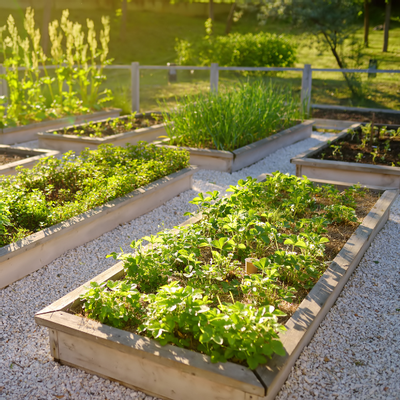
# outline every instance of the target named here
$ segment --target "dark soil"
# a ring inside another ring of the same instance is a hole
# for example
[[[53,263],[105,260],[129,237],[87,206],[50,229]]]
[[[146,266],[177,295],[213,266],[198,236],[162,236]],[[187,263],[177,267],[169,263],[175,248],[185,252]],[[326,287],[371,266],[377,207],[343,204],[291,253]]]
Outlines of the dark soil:
[[[0,154],[0,165],[3,165],[21,160],[26,158],[33,157],[30,155],[21,155],[13,154],[7,151],[1,151]]]
[[[351,134],[348,134],[345,139],[333,142],[333,146],[340,146],[339,151],[333,147],[325,148],[310,158],[348,162],[357,162],[363,164],[369,164],[391,166],[400,167],[400,138],[393,139],[385,138],[375,138],[372,147],[369,142],[363,148],[360,138],[354,137],[352,141]],[[356,158],[359,153],[363,154],[361,158]],[[388,142],[389,146],[388,149],[384,149]]]
[[[371,122],[373,117],[373,113],[348,112],[335,110],[331,110],[313,109],[312,114],[312,118],[317,118],[339,120],[361,122]],[[396,124],[400,125],[400,114],[396,115],[387,113],[374,113],[375,117],[374,122],[378,124],[382,124],[387,125]]]
[[[54,133],[61,134],[73,135],[81,137],[106,137],[136,130],[142,128],[148,127],[162,123],[162,116],[159,115],[155,118],[150,115],[145,115],[134,118],[129,117],[131,116],[124,117],[120,117],[116,119],[112,119],[99,123],[94,122],[92,123],[79,125],[55,131]]]

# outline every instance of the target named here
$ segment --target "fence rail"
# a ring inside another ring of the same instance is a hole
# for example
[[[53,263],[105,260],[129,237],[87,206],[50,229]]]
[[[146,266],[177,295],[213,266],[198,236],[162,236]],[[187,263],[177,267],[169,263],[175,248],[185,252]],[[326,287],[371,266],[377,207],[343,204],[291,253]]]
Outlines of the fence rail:
[[[400,111],[394,110],[364,109],[353,107],[348,107],[311,104],[312,80],[312,72],[319,72],[358,73],[377,74],[375,73],[395,74],[399,74],[400,70],[359,69],[314,68],[309,64],[305,64],[303,68],[287,67],[221,67],[216,63],[212,63],[211,66],[185,66],[167,65],[163,66],[149,65],[140,65],[139,62],[132,62],[131,65],[108,65],[103,67],[106,69],[126,69],[131,71],[131,96],[132,112],[140,112],[140,70],[168,70],[175,73],[178,70],[203,70],[210,71],[210,90],[218,93],[219,71],[249,71],[272,72],[293,71],[302,72],[301,99],[301,103],[300,107],[309,114],[311,108],[321,108],[325,109],[330,108],[343,109],[355,111],[369,111],[376,112],[383,111],[391,113],[400,113]],[[7,97],[8,89],[5,79],[0,79],[0,96]],[[5,68],[0,63],[0,74],[5,74]],[[51,65],[44,68],[48,69],[54,69],[58,66]],[[24,70],[26,67],[18,67],[18,70]],[[38,69],[44,69],[43,65]]]

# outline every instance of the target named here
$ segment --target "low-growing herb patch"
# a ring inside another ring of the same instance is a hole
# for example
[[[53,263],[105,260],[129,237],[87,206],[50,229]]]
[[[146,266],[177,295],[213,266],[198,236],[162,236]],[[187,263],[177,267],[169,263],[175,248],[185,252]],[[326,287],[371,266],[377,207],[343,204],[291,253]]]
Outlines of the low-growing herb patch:
[[[285,355],[284,349],[278,338],[278,332],[285,329],[283,325],[307,294],[376,201],[377,194],[353,186],[342,193],[332,186],[317,187],[307,180],[276,173],[261,184],[250,178],[231,188],[232,196],[218,199],[219,192],[209,192],[207,197],[201,194],[191,202],[197,204],[202,216],[196,223],[142,239],[150,242],[145,248],[141,239],[131,244],[135,252],[131,254],[111,254],[114,258],[123,260],[125,275],[123,279],[102,284],[93,283],[81,297],[82,303],[71,311],[110,325],[154,338],[164,345],[169,343],[210,355],[213,362],[230,361],[247,365],[253,370],[274,353]],[[260,273],[247,275],[243,269],[246,258],[252,258]]]
[[[110,118],[105,121],[97,122],[92,122],[75,126],[70,126],[53,132],[54,134],[73,135],[81,137],[103,137],[112,136],[121,133],[129,132],[138,129],[148,127],[162,123],[163,119],[162,114],[153,113],[137,116],[134,112],[132,115],[115,118]]]
[[[242,84],[238,89],[231,91],[221,91],[217,94],[211,92],[194,96],[187,96],[180,101],[176,109],[170,110],[168,114],[164,114],[164,119],[166,123],[166,129],[169,140],[164,144],[232,151],[270,136],[295,124],[294,120],[301,119],[301,115],[299,111],[299,103],[290,90],[279,87],[271,83],[258,82]]]
[[[329,160],[353,162],[368,164],[387,165],[396,167],[400,167],[400,127],[396,129],[389,129],[386,127],[376,127],[372,128],[370,124],[358,127],[349,131],[346,137],[332,143],[329,147],[322,150],[310,158]]]
[[[18,175],[11,177],[6,177],[0,181],[1,214],[0,219],[0,245],[4,246],[45,228],[51,226],[124,195],[140,187],[187,167],[189,163],[189,154],[185,151],[157,147],[141,141],[137,146],[117,147],[110,145],[102,145],[95,151],[85,150],[78,157],[72,152],[68,152],[60,159],[49,157],[42,159],[31,169],[20,169]]]

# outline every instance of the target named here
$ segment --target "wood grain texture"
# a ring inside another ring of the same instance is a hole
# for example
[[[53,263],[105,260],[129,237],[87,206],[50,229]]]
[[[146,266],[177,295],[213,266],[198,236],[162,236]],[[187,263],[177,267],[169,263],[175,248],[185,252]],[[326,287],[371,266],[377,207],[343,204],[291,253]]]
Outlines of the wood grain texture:
[[[136,365],[146,359],[155,369],[155,365],[163,366],[162,370],[175,370],[185,374],[184,379],[194,376],[202,378],[225,387],[260,396],[265,394],[265,388],[258,380],[254,374],[248,368],[232,363],[211,363],[210,357],[196,352],[170,345],[162,346],[156,341],[94,321],[60,311],[38,315],[34,318],[40,324],[58,332],[59,358],[61,362],[64,360],[78,366],[94,370],[98,369],[98,363],[93,361],[98,358],[108,360],[107,369],[111,364],[118,365],[122,363],[120,354],[124,354],[124,358],[132,367],[141,369],[145,367]],[[106,375],[125,382],[124,368],[113,374]],[[129,383],[145,389],[147,384],[145,377],[135,383],[128,379]],[[83,356],[85,348],[89,350],[87,355]],[[76,348],[78,342],[82,343],[82,347]],[[71,338],[66,342],[61,339],[67,337]],[[174,386],[168,390],[178,390]],[[90,365],[90,358],[94,364]]]
[[[44,133],[38,133],[39,146],[64,152],[71,150],[77,152],[82,152],[85,148],[96,149],[101,144],[112,144],[116,146],[123,146],[127,144],[135,145],[140,141],[152,142],[160,136],[166,135],[165,124],[158,124],[150,127],[142,128],[136,130],[105,137],[101,138],[93,137],[81,137],[70,134],[54,134],[52,130]],[[106,120],[98,121],[99,122],[103,122]]]
[[[118,117],[122,109],[112,109],[110,110],[106,110],[84,115],[70,116],[54,120],[48,120],[21,126],[2,129],[0,129],[0,143],[5,144],[12,144],[30,141],[37,139],[37,134],[40,132],[46,131],[50,129],[58,129],[74,123],[81,123],[87,121],[95,121],[108,117]]]

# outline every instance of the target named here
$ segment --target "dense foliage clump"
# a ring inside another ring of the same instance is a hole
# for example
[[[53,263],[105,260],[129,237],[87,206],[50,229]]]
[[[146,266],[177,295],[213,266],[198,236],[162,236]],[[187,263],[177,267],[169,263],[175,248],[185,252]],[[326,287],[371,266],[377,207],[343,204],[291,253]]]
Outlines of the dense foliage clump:
[[[261,32],[256,34],[250,33],[245,34],[235,33],[224,36],[207,36],[201,40],[195,42],[191,42],[186,40],[179,40],[175,48],[177,55],[177,60],[180,65],[199,65],[208,66],[212,63],[217,63],[221,66],[265,67],[292,67],[297,60],[296,53],[296,45],[283,35],[279,35]]]
[[[185,97],[178,102],[178,107],[164,114],[164,120],[167,124],[166,129],[171,144],[201,148],[208,148],[231,151],[265,138],[294,124],[293,120],[301,118],[297,99],[293,95],[291,91],[273,84],[260,81],[259,82],[242,84],[236,90],[226,91],[221,91],[217,94],[213,92]]]
[[[31,7],[27,7],[24,22],[24,32],[20,35],[14,17],[10,14],[7,20],[7,25],[0,27],[0,48],[4,73],[0,74],[0,79],[4,79],[7,85],[7,95],[0,98],[0,128],[17,126],[47,119],[59,118],[66,115],[82,114],[104,108],[105,103],[113,99],[110,89],[100,90],[101,85],[106,79],[104,72],[104,66],[111,64],[112,60],[108,58],[110,35],[110,22],[108,17],[102,17],[102,27],[98,40],[94,23],[91,19],[86,19],[87,31],[80,23],[69,21],[69,10],[63,10],[60,21],[54,20],[49,25],[49,35],[51,46],[49,56],[42,47],[40,29],[36,28],[35,23],[34,11]]]
[[[277,333],[285,329],[278,321],[286,314],[279,309],[286,302],[300,303],[325,270],[328,258],[325,254],[328,230],[334,227],[358,226],[355,210],[355,198],[364,194],[359,189],[351,188],[341,193],[332,186],[316,187],[307,179],[277,173],[262,184],[251,178],[230,187],[231,197],[218,198],[219,192],[209,192],[209,196],[200,195],[191,202],[197,204],[202,216],[197,223],[143,238],[150,243],[145,248],[141,240],[131,243],[135,253],[112,255],[124,262],[125,278],[118,281],[110,281],[100,284],[93,282],[87,292],[81,296],[83,301],[83,314],[115,327],[129,330],[154,338],[164,345],[168,343],[209,354],[213,362],[229,360],[246,364],[252,369],[263,363],[274,353],[285,354]],[[259,273],[246,275],[244,268],[245,258],[251,258]]]
[[[61,160],[53,157],[44,158],[32,169],[20,169],[18,175],[3,178],[0,182],[0,245],[3,246],[91,209],[128,193],[140,187],[189,166],[189,154],[185,151],[158,147],[142,142],[135,146],[128,145],[126,148],[109,145],[102,145],[96,150],[85,150],[78,157],[72,152],[66,153]]]

